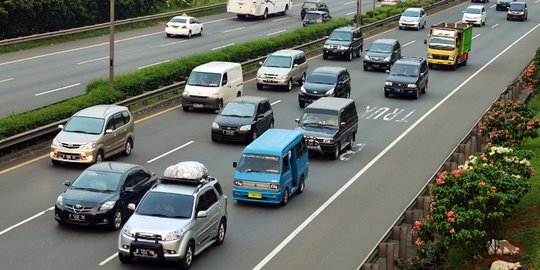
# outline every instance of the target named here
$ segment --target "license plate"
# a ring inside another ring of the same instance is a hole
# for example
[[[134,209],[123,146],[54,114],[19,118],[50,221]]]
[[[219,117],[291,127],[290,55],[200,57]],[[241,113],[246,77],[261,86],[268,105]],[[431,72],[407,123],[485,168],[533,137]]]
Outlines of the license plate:
[[[232,130],[223,130],[223,133],[226,135],[234,135],[234,131]]]
[[[373,64],[373,67],[377,68],[381,66],[377,64]]]
[[[142,249],[136,249],[135,251],[135,255],[143,257],[150,257],[154,258],[158,256],[154,250]]]
[[[193,104],[193,107],[196,108],[203,108],[203,104]]]
[[[71,160],[75,160],[76,158],[76,156],[75,155],[71,155],[63,154],[60,156],[64,159]]]
[[[179,27],[177,26],[172,26],[173,29],[177,29]]]
[[[76,221],[85,221],[85,216],[83,215],[73,214],[69,214],[69,217],[68,215],[69,220]]]
[[[262,197],[263,196],[259,193],[248,193],[248,198],[250,198],[261,199]]]
[[[396,91],[400,93],[404,91],[401,89],[396,89]]]
[[[245,4],[243,3],[238,3],[239,6],[243,6]]]
[[[308,145],[308,150],[318,150],[319,149],[318,146]]]

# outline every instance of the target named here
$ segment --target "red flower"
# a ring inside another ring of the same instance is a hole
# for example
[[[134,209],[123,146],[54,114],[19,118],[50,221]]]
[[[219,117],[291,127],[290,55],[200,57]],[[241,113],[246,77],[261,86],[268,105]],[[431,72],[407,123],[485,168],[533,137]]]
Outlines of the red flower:
[[[455,229],[453,228],[451,228],[450,231],[451,234],[454,234],[455,233]]]
[[[496,186],[492,186],[491,188],[492,192],[496,192]]]
[[[424,241],[420,240],[422,239],[418,237],[416,241],[415,240],[415,245],[418,246],[422,246],[424,245]]]
[[[482,181],[480,183],[479,181],[479,186],[486,186],[486,182]]]

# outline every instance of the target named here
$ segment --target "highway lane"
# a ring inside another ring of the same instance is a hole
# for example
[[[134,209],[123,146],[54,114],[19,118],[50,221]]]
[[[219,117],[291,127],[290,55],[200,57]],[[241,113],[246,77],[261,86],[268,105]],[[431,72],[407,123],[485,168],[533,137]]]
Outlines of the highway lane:
[[[246,269],[254,267],[262,259],[363,167],[415,121],[477,70],[538,22],[508,24],[496,13],[497,20],[488,16],[488,20],[499,23],[502,28],[483,27],[474,29],[475,34],[481,34],[474,42],[470,63],[456,71],[431,70],[429,92],[419,100],[405,99],[384,99],[381,88],[385,77],[384,73],[361,71],[361,62],[356,58],[353,62],[335,61],[323,61],[319,58],[310,62],[310,70],[319,65],[333,65],[346,66],[351,70],[353,81],[352,97],[356,100],[361,118],[357,143],[365,144],[359,153],[342,156],[343,160],[336,161],[311,159],[311,176],[304,194],[292,198],[289,204],[284,208],[230,203],[230,224],[226,242],[223,247],[213,248],[196,259],[193,269]],[[96,265],[114,254],[117,233],[57,226],[50,211],[30,221],[1,235],[3,239],[1,259],[10,269],[23,268],[58,269],[125,268],[115,258],[101,267]],[[131,157],[117,160],[142,164],[159,174],[165,167],[178,161],[194,159],[206,163],[213,175],[218,176],[230,197],[232,171],[231,164],[242,149],[242,145],[212,144],[209,138],[209,126],[214,115],[205,113],[186,113],[175,110],[137,125],[137,138],[135,151]],[[0,197],[2,201],[0,215],[0,229],[9,227],[52,206],[56,197],[62,189],[62,180],[74,178],[82,168],[78,167],[53,168],[48,159],[44,159],[20,169],[11,171],[0,175]],[[365,221],[360,228],[379,228],[384,231],[402,209],[404,204],[412,199],[415,186],[402,183],[382,182],[404,191],[389,202],[380,201],[389,195],[382,194],[362,199],[361,203],[374,208],[379,205],[387,207],[388,216],[380,215]],[[281,101],[274,105],[277,127],[293,128],[294,124],[293,117],[302,114],[297,106],[296,91],[290,93],[279,91],[256,91],[252,82],[246,86],[247,93],[268,96],[272,102]],[[425,179],[439,165],[436,154],[441,161],[461,138],[464,131],[455,136],[445,136],[435,132],[435,138],[446,138],[444,147],[431,142],[431,133],[424,132],[427,137],[422,137],[422,143],[433,145],[433,156],[423,156],[421,161],[426,164],[425,171],[411,170],[404,175],[407,179]],[[417,40],[404,48],[404,55],[425,55],[425,49],[421,41],[427,32],[401,31],[391,31],[380,36],[398,38],[404,44]],[[390,112],[397,108],[405,111],[399,117],[386,121],[388,113],[379,116],[363,113],[367,106],[385,108]],[[512,70],[486,83],[487,88],[502,90],[515,76]],[[434,22],[458,17],[463,7],[458,7],[430,18]],[[466,125],[443,123],[432,124],[431,128],[449,125],[467,129],[479,116],[465,115],[462,120],[468,121]],[[146,162],[189,141],[195,141],[188,146],[151,163]],[[519,69],[531,58],[525,55],[514,60],[514,69]],[[388,179],[381,173],[359,182],[376,183],[378,179]],[[381,235],[364,229],[362,236],[366,238],[377,238]],[[327,228],[348,219],[341,216],[338,223],[335,218],[324,224]],[[299,248],[290,252],[300,256],[306,252],[306,248]],[[379,186],[361,186],[372,194]],[[136,269],[151,265],[143,262],[129,267]],[[368,250],[374,245],[367,240],[362,248]],[[337,211],[325,212],[325,217],[334,217]],[[533,46],[527,46],[521,51],[534,51]],[[408,154],[412,152],[416,144],[409,144]],[[529,44],[538,44],[538,36],[535,37]],[[479,105],[487,107],[488,103],[478,100]],[[461,104],[464,100],[457,100],[452,105]],[[351,228],[339,228],[347,233]],[[468,96],[463,99],[477,100],[475,95],[472,99]],[[477,93],[479,89],[470,88]],[[321,261],[309,259],[315,263]],[[536,8],[529,8],[533,13]],[[355,201],[348,197],[348,202]],[[409,116],[400,122],[410,112]]]
[[[0,117],[13,112],[20,112],[39,107],[84,93],[87,84],[92,78],[108,77],[108,36],[7,54],[0,55]],[[221,14],[200,18],[204,25],[204,33],[202,37],[196,36],[189,40],[181,37],[167,38],[163,31],[164,25],[117,34],[115,49],[115,74],[121,74],[159,63],[237,43],[263,38],[302,27],[300,16],[300,6],[302,2],[297,1],[286,16],[271,16],[266,20],[253,20],[240,21],[232,14]],[[352,1],[338,0],[328,1],[332,17],[352,17],[351,12],[355,9]],[[372,1],[363,0],[363,12],[371,9]]]

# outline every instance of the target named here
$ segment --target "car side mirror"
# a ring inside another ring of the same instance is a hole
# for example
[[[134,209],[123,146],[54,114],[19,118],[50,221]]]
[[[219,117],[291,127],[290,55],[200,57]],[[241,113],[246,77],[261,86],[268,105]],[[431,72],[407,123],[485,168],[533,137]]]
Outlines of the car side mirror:
[[[427,39],[424,39],[424,45],[427,45]]]
[[[64,125],[58,125],[58,127],[61,131],[62,130],[64,129]]]
[[[294,64],[293,67],[298,67],[299,65],[298,64]]]
[[[218,109],[214,111],[216,112],[214,113],[219,114],[221,110]]]
[[[71,181],[67,180],[63,182],[64,185],[68,187],[71,186]]]
[[[263,65],[263,62],[261,61],[257,64],[262,65]]]
[[[110,134],[114,131],[111,129],[107,129],[105,132],[105,134]]]
[[[233,162],[233,168],[236,168],[237,166],[237,162]]]
[[[134,190],[134,188],[132,187],[127,187],[123,190],[126,192],[133,192]]]
[[[136,209],[136,205],[133,203],[129,203],[131,204],[128,204],[127,208],[130,210],[134,211]]]
[[[296,118],[295,121],[297,123],[299,123],[299,118]]]
[[[342,122],[340,123],[341,127],[342,127],[346,126],[346,122]]]
[[[207,218],[208,216],[208,215],[207,211],[198,211],[197,214],[196,218]]]
[[[425,74],[426,73],[422,72],[421,71],[420,76],[424,76]]]

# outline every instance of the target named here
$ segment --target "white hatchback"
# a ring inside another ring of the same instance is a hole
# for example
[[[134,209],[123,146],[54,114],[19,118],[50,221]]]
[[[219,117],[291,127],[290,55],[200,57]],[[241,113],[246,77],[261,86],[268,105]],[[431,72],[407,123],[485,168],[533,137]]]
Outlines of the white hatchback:
[[[167,37],[170,37],[174,35],[180,35],[185,36],[189,38],[193,35],[197,34],[201,35],[203,31],[203,24],[193,17],[187,16],[176,16],[171,19],[166,25],[165,30]]]
[[[476,25],[480,26],[485,25],[486,18],[487,14],[485,9],[484,6],[478,5],[469,5],[465,11],[463,11],[462,23],[464,23]]]

